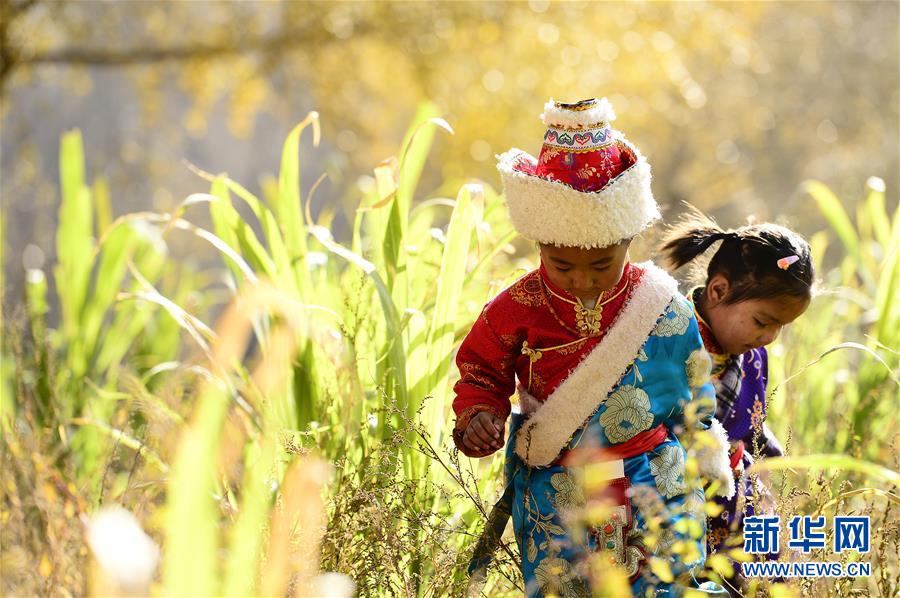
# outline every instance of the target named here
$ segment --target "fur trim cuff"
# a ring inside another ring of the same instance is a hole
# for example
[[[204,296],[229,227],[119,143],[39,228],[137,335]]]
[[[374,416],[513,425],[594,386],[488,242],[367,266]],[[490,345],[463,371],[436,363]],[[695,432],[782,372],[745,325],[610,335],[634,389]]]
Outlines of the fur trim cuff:
[[[709,429],[698,432],[698,449],[696,455],[700,474],[710,481],[718,481],[720,485],[717,494],[730,500],[735,494],[735,488],[734,475],[730,466],[729,453],[729,444],[726,431],[718,420],[713,418]]]
[[[552,97],[544,106],[544,111],[540,116],[544,124],[550,126],[559,126],[569,128],[582,128],[602,122],[610,122],[615,120],[616,116],[610,103],[606,98],[599,99],[596,105],[586,110],[576,111],[564,109],[557,106]]]

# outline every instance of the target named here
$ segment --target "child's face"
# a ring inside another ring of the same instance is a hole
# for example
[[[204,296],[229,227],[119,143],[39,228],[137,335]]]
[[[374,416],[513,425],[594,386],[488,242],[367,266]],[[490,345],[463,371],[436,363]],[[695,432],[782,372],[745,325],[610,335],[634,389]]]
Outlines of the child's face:
[[[727,295],[728,283],[721,275],[716,275],[707,284],[704,303],[705,319],[721,348],[730,354],[741,354],[752,349],[768,345],[776,339],[784,326],[792,322],[806,310],[810,302],[808,298],[785,296],[769,299],[752,299],[730,304],[724,303],[723,299]]]
[[[622,276],[631,239],[603,248],[587,249],[540,244],[540,256],[550,280],[553,284],[581,300],[589,300],[597,298],[601,293],[615,286]]]

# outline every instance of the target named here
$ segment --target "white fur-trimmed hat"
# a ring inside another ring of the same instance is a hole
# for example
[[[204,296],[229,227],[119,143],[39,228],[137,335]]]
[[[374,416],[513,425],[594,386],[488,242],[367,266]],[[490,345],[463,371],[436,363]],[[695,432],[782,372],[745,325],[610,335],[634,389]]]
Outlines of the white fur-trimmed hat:
[[[573,104],[556,102],[551,97],[541,116],[547,128],[538,160],[516,147],[498,156],[498,164],[511,220],[516,230],[526,238],[546,244],[587,248],[605,247],[635,236],[661,217],[652,193],[650,166],[636,147],[629,143],[621,133],[609,125],[616,117],[607,98],[583,100]]]

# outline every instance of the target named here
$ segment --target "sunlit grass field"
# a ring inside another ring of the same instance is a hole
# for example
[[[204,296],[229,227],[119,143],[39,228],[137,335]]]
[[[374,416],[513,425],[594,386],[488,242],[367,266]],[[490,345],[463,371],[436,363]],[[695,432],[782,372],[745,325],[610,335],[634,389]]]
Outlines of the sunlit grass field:
[[[450,438],[454,350],[485,302],[537,262],[515,238],[500,195],[487,185],[469,184],[425,195],[416,187],[435,135],[453,134],[433,106],[422,106],[395,157],[374,168],[372,188],[360,189],[352,222],[336,226],[337,210],[312,211],[318,173],[305,174],[306,197],[300,194],[300,135],[319,137],[318,115],[311,113],[285,139],[278,179],[264,180],[260,196],[228,176],[198,171],[198,190],[170,213],[141,212],[113,217],[114,191],[85,171],[80,133],[72,131],[61,139],[61,206],[56,234],[59,262],[27,272],[26,297],[3,311],[2,383],[2,591],[11,595],[131,592],[186,596],[316,595],[347,580],[320,574],[335,571],[351,579],[360,595],[448,596],[466,594],[465,566],[501,483],[502,456],[473,461],[456,453]],[[775,595],[895,595],[900,589],[898,509],[898,351],[900,347],[900,212],[886,204],[884,183],[874,177],[856,198],[839,198],[818,182],[799,183],[797,191],[831,226],[810,238],[821,286],[811,308],[772,346],[769,424],[786,444],[789,457],[764,462],[781,514],[869,514],[872,518],[872,578],[793,581],[759,589]],[[129,511],[161,550],[108,555],[139,544],[98,532],[93,513],[116,504]],[[482,591],[488,595],[521,595],[516,543],[510,537]],[[168,255],[166,242],[177,236],[214,248],[222,261],[211,269]],[[725,556],[709,560],[709,577],[720,580],[731,568]],[[822,551],[807,558],[822,561],[840,558]],[[622,595],[612,576],[605,595]]]

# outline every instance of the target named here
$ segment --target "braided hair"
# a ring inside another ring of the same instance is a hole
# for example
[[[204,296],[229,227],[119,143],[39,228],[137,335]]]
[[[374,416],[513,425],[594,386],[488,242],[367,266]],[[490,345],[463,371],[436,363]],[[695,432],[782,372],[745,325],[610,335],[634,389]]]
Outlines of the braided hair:
[[[803,299],[811,299],[814,279],[814,272],[809,245],[800,235],[785,227],[769,223],[750,225],[731,230],[724,229],[695,208],[690,213],[669,230],[660,248],[666,261],[674,269],[680,268],[701,255],[717,242],[722,242],[709,262],[707,269],[707,282],[719,273],[729,282],[729,290],[723,302],[730,304],[753,299],[768,299],[787,296]]]

